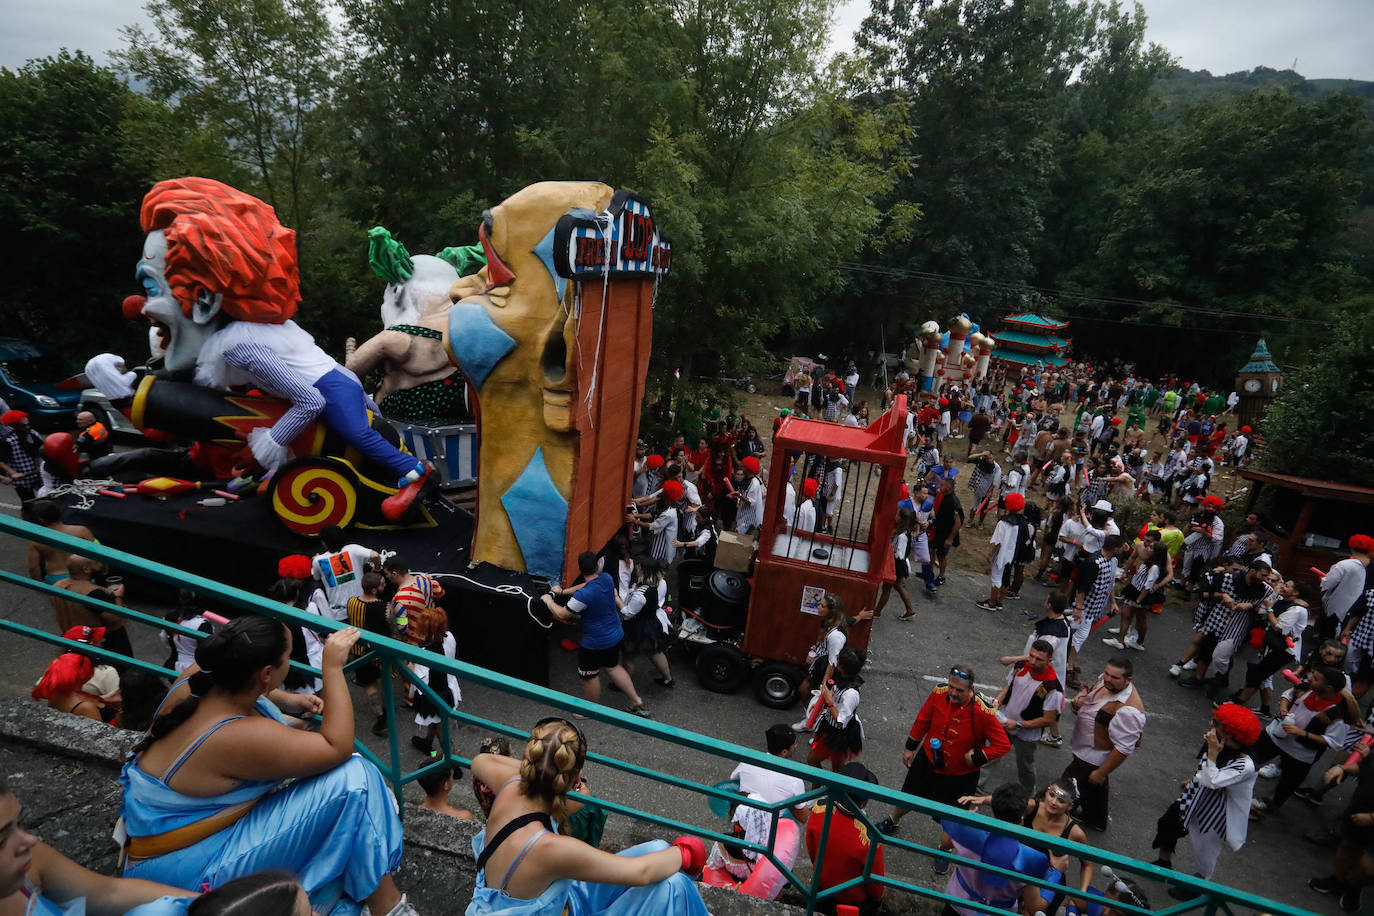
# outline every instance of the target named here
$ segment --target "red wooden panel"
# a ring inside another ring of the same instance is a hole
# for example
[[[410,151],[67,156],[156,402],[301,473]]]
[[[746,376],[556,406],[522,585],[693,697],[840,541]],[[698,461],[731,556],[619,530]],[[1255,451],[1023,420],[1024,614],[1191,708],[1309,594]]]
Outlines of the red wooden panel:
[[[879,584],[862,576],[820,566],[761,557],[757,562],[752,586],[750,606],[742,648],[749,655],[806,665],[808,650],[816,643],[820,617],[801,612],[803,586],[815,586],[840,597],[848,614],[852,616],[876,602]],[[871,632],[871,621],[865,621],[849,631],[849,644],[857,649],[867,648]]]

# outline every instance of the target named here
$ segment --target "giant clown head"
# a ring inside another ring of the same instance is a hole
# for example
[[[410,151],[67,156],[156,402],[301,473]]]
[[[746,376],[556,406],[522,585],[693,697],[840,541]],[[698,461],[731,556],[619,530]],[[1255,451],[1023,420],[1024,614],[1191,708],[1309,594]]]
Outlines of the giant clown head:
[[[189,371],[195,367],[198,354],[208,337],[231,320],[279,324],[294,316],[300,300],[294,232],[280,224],[272,208],[263,201],[211,179],[191,177],[157,183],[144,198],[139,219],[146,236],[143,255],[135,271],[145,295],[126,300],[125,315],[142,314],[155,328],[168,371]]]

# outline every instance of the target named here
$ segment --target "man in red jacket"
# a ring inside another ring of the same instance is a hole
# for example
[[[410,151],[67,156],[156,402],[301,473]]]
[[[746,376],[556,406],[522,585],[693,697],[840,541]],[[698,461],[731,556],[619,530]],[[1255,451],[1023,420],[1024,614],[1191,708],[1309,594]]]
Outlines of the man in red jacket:
[[[974,692],[974,674],[965,665],[951,668],[947,684],[935,687],[920,710],[908,737],[901,759],[908,771],[902,787],[904,792],[956,807],[960,797],[973,794],[977,787],[982,766],[1008,753],[1012,747],[1005,729],[998,721],[992,707]],[[879,832],[892,834],[908,810],[894,807],[892,814],[877,825]]]

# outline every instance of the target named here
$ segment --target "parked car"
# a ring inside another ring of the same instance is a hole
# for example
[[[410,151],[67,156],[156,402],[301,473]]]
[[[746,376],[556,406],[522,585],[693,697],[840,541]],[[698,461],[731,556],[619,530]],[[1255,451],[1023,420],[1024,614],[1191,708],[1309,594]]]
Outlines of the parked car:
[[[69,375],[37,345],[16,338],[0,337],[0,398],[12,409],[22,410],[29,415],[31,425],[38,430],[71,430],[75,424],[75,416],[80,407],[82,395],[79,385],[68,380]]]

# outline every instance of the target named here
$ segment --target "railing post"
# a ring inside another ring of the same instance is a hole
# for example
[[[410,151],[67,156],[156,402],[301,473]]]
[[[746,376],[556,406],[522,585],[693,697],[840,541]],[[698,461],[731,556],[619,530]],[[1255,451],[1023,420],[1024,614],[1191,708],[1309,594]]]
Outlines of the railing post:
[[[382,666],[382,677],[383,711],[387,727],[389,758],[388,777],[392,784],[399,814],[404,820],[403,773],[399,758],[399,744],[397,732],[397,719],[395,707],[395,687],[390,655],[381,655]]]

